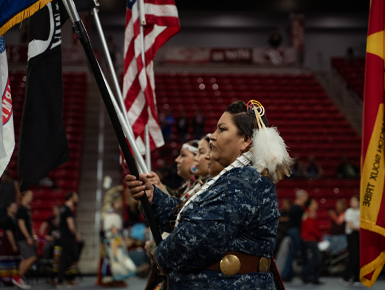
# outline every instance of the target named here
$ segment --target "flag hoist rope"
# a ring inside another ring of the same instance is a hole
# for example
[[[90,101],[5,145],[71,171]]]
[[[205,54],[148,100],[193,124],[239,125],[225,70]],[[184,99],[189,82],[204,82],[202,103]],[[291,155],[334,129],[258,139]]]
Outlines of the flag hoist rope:
[[[139,173],[135,165],[135,162],[128,145],[120,124],[119,118],[114,108],[114,103],[111,97],[103,75],[92,49],[90,40],[76,9],[75,5],[72,0],[62,0],[65,7],[73,24],[74,38],[79,39],[83,47],[102,97],[113,126],[123,154],[131,174],[135,176],[139,180]],[[141,198],[141,203],[156,244],[160,243],[162,239],[149,203],[147,196],[144,194]],[[131,134],[128,134],[128,139]]]

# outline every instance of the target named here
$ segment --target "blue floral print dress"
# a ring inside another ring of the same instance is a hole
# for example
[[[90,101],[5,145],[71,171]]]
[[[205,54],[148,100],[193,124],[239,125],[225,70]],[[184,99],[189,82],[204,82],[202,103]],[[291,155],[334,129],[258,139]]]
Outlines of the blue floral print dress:
[[[220,260],[227,251],[240,252],[269,258],[273,256],[279,217],[278,200],[275,187],[269,179],[260,175],[254,168],[249,166],[241,168],[235,168],[225,173],[212,185],[185,208],[181,215],[181,221],[173,231],[169,222],[175,219],[176,214],[173,210],[181,201],[166,194],[155,187],[154,196],[151,205],[161,231],[172,232],[169,236],[161,242],[155,252],[156,259],[160,267],[168,273],[171,289],[186,290],[201,289],[259,289],[267,290],[276,289],[272,273],[260,273],[238,274],[231,276],[227,276],[220,272],[202,269],[207,265]]]

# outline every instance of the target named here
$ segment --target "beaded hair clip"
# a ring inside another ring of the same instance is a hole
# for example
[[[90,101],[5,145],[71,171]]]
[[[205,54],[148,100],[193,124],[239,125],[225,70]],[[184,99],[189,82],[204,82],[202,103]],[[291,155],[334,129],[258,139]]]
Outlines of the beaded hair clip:
[[[266,127],[262,119],[262,115],[263,117],[265,113],[265,109],[261,103],[255,100],[250,100],[247,104],[247,110],[249,114],[255,117],[256,117],[259,129],[266,128]]]

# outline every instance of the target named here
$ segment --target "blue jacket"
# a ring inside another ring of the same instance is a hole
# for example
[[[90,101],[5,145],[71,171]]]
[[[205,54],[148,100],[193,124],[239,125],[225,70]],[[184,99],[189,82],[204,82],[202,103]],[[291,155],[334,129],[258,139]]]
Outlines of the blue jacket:
[[[154,196],[151,205],[161,231],[171,232],[170,236],[160,243],[155,252],[156,259],[160,267],[168,273],[171,289],[185,290],[201,289],[259,289],[263,290],[276,289],[272,273],[260,273],[238,274],[231,276],[227,276],[220,272],[205,270],[201,270],[205,265],[219,261],[227,251],[240,252],[269,258],[273,256],[279,217],[278,202],[275,186],[266,178],[262,176],[253,167],[235,168],[221,176],[218,180],[186,207],[181,216],[181,223],[172,231],[170,221],[175,219],[176,214],[172,209],[181,203],[181,201],[166,194],[155,187]]]

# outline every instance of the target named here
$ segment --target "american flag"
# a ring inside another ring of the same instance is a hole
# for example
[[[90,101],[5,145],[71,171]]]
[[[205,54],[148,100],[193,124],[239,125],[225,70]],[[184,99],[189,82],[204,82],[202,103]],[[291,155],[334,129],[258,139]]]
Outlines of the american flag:
[[[146,69],[144,69],[141,53],[140,24],[138,5],[138,0],[127,0],[124,53],[125,59],[124,67],[123,94],[130,124],[132,125],[137,143],[141,143],[144,137],[144,129],[148,122],[151,148],[152,149],[162,146],[164,142],[158,119],[155,103],[155,85],[153,65],[153,60],[158,49],[171,37],[179,31],[180,25],[177,8],[174,0],[144,0],[144,8],[146,24],[144,30],[145,61]]]

